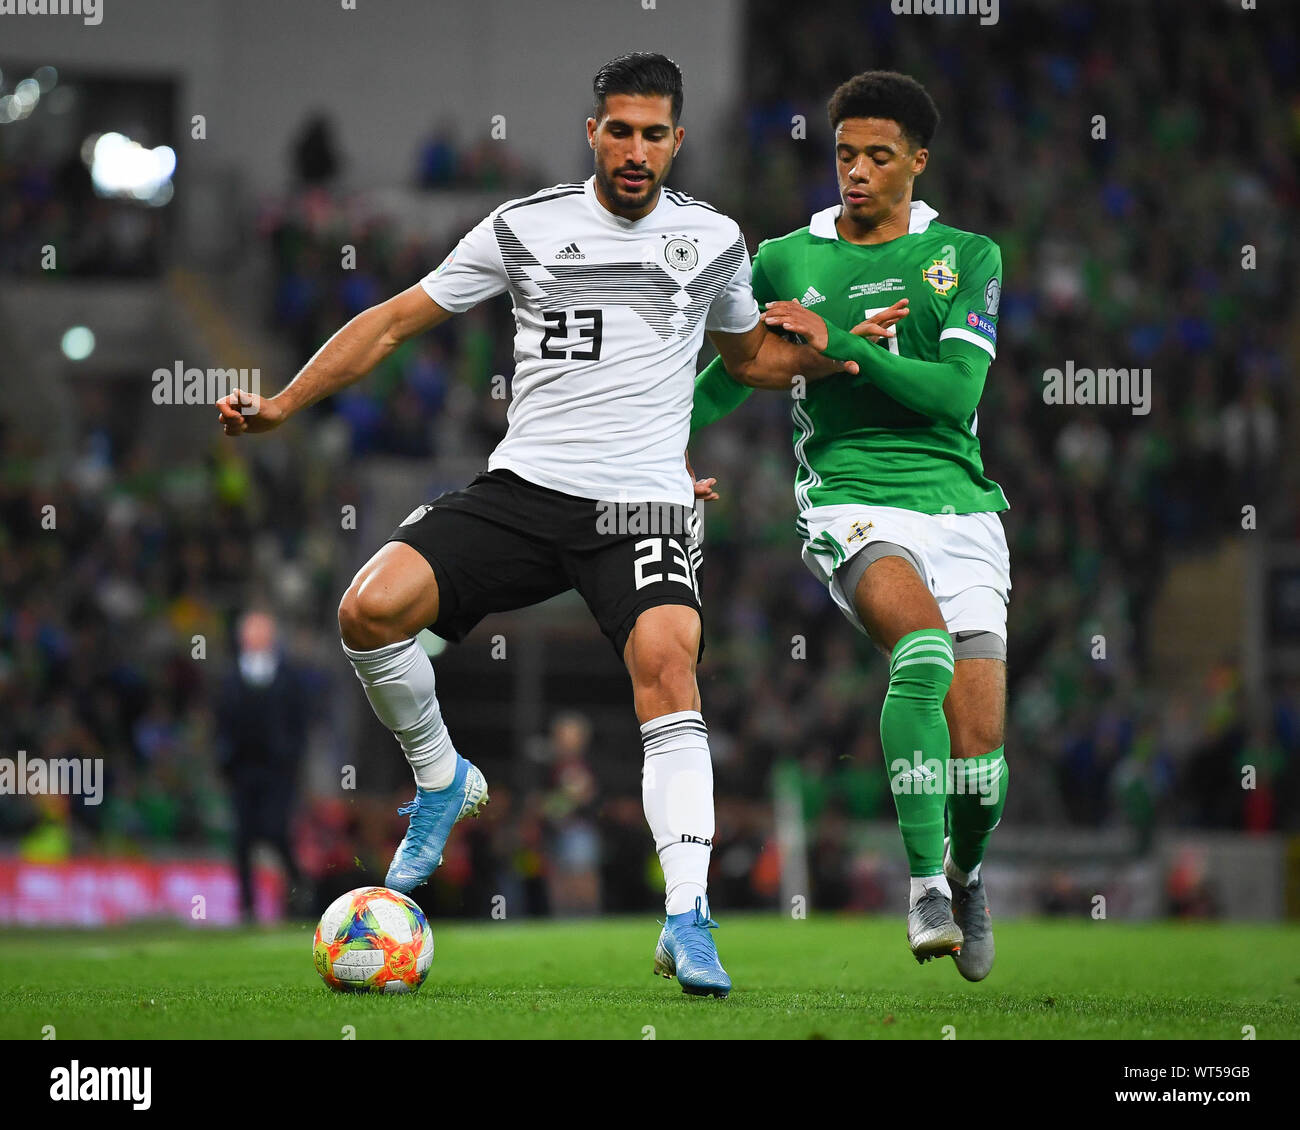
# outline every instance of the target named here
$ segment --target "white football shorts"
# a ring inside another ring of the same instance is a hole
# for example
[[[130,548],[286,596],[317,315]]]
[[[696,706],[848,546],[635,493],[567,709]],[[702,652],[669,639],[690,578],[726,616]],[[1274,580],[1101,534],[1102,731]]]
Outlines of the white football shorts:
[[[827,505],[808,508],[800,516],[800,529],[806,534],[802,557],[811,572],[829,589],[832,598],[851,623],[865,632],[849,595],[845,593],[835,572],[854,556],[875,542],[891,542],[911,552],[921,567],[923,579],[934,596],[951,634],[966,632],[992,632],[1006,642],[1007,606],[1011,587],[1009,553],[1001,520],[996,512],[932,515],[895,507],[860,505]]]

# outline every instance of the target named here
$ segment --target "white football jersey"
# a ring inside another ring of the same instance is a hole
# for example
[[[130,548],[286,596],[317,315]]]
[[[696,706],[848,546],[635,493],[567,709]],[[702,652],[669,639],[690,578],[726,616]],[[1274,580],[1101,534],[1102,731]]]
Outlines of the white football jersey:
[[[610,213],[596,198],[593,177],[583,184],[560,185],[500,206],[473,229],[420,285],[441,307],[456,313],[508,290],[515,306],[515,366],[507,432],[489,459],[489,469],[507,469],[536,484],[579,497],[612,501],[693,503],[693,486],[684,464],[698,355],[705,331],[744,333],[758,324],[759,310],[751,289],[750,259],[737,223],[706,204],[664,186],[654,210],[635,222]]]

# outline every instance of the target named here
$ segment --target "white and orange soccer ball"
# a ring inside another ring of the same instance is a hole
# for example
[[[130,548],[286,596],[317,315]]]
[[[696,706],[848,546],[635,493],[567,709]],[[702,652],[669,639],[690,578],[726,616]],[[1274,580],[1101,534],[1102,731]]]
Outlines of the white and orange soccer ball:
[[[417,904],[407,896],[385,887],[362,887],[341,896],[326,909],[315,932],[313,948],[314,963],[323,980],[333,991],[405,993],[417,990],[428,974],[434,955],[434,937],[425,916]]]

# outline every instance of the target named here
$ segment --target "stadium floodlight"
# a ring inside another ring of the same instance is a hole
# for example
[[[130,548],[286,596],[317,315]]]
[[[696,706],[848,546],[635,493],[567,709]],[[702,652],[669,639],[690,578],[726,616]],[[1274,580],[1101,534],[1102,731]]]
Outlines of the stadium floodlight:
[[[89,357],[95,349],[95,336],[89,328],[84,326],[72,326],[64,334],[61,341],[61,348],[64,356],[73,361],[82,361]]]

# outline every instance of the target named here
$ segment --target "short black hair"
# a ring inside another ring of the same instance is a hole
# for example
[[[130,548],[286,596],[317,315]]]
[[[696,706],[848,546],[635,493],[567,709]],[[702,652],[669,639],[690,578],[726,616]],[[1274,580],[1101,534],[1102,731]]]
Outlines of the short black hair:
[[[897,72],[876,70],[861,73],[848,80],[836,89],[828,104],[828,115],[832,132],[844,120],[850,118],[881,118],[897,122],[901,131],[916,148],[927,148],[940,122],[939,110],[925,88],[912,77]]]
[[[671,98],[672,121],[675,126],[680,117],[683,103],[683,83],[681,70],[675,62],[662,54],[646,52],[634,52],[619,56],[603,65],[597,72],[593,80],[593,92],[595,100],[595,115],[598,119],[604,115],[606,97],[615,94],[667,96]]]

